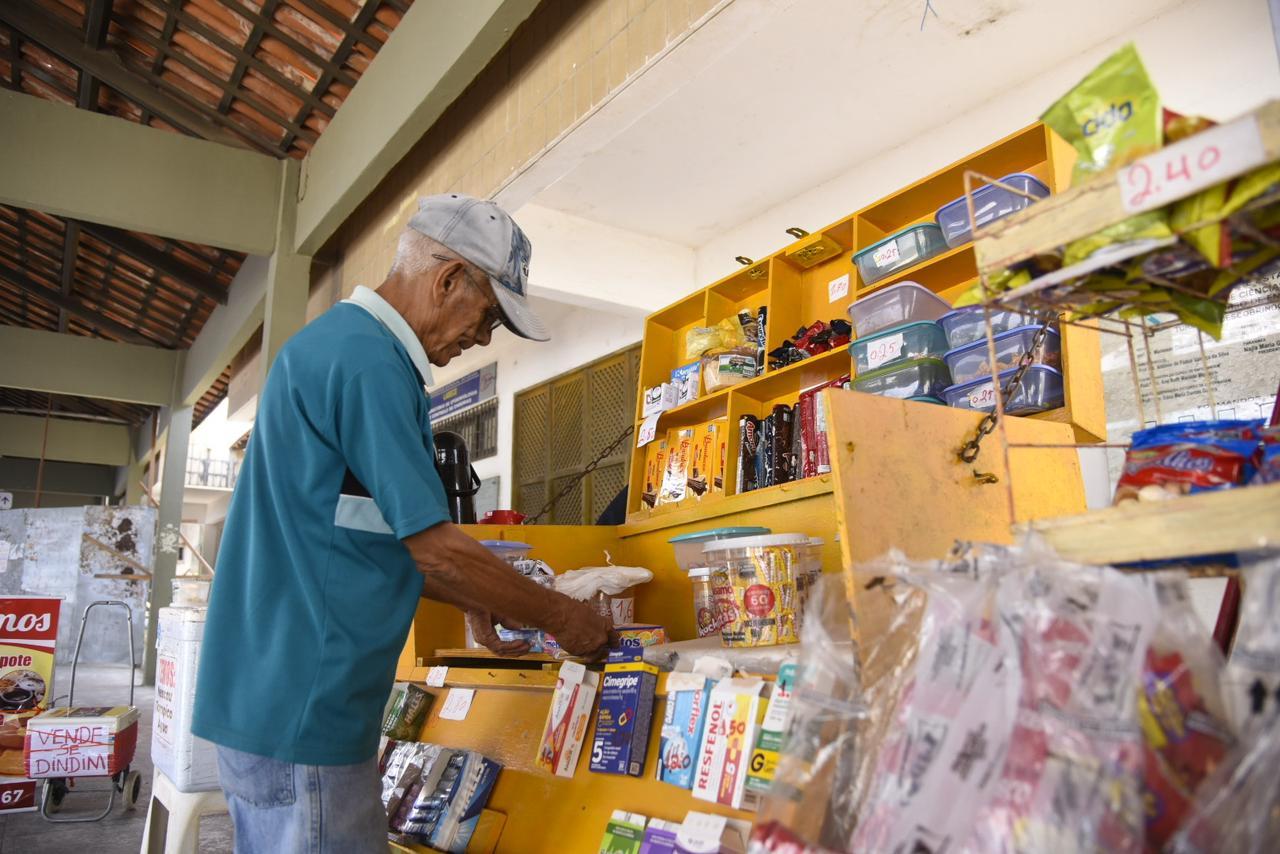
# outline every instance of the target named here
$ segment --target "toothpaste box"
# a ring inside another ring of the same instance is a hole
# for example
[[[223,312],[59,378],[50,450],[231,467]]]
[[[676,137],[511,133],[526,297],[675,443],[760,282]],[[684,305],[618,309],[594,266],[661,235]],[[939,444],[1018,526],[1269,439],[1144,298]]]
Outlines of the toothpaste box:
[[[791,715],[791,703],[796,671],[796,662],[786,662],[781,665],[773,688],[750,762],[745,786],[747,793],[759,796],[768,791],[776,771],[779,755]]]
[[[657,683],[657,667],[640,659],[640,649],[611,650],[607,662],[601,687],[590,766],[592,772],[642,776],[645,763]]]
[[[656,819],[651,819],[646,827],[640,854],[674,854],[680,824]]]
[[[593,702],[599,683],[599,675],[586,670],[580,662],[565,662],[561,667],[535,763],[540,768],[559,776],[572,777],[585,734]]]
[[[761,700],[763,681],[757,678],[727,678],[721,680],[711,691],[706,714],[706,724],[695,770],[692,791],[693,797],[738,809],[742,808],[749,760],[754,747],[763,710]]]
[[[640,854],[645,833],[646,816],[621,810],[614,810],[605,831],[599,850],[599,854]]]
[[[687,789],[693,786],[694,764],[698,758],[705,721],[705,713],[712,681],[701,673],[673,673],[668,676],[667,687],[668,694],[661,735],[658,774],[660,780]]]

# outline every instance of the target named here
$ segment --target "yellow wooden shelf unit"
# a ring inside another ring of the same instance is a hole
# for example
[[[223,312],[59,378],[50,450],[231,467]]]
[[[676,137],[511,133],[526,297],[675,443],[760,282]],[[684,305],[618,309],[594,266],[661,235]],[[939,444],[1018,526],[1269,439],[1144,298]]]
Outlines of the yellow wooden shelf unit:
[[[813,238],[799,240],[658,311],[646,318],[638,382],[640,391],[635,419],[642,420],[643,390],[670,381],[672,370],[684,364],[684,337],[694,327],[714,325],[745,310],[756,316],[762,306],[767,312],[766,348],[772,350],[813,321],[847,317],[848,306],[856,299],[904,281],[914,281],[952,302],[978,277],[974,244],[958,246],[874,283],[863,283],[852,255],[905,228],[933,220],[939,207],[964,195],[966,171],[1000,177],[1019,171],[1037,177],[1055,193],[1068,185],[1073,151],[1047,127],[1037,122],[813,233],[839,245],[841,252],[807,268],[792,260],[793,249]],[[738,420],[744,415],[767,416],[775,404],[795,404],[801,391],[851,373],[849,354],[841,348],[710,394],[664,413],[658,423],[658,434],[720,418],[726,419],[730,435],[724,494],[705,497],[696,504],[705,518],[715,501],[730,501],[736,497]],[[1072,325],[1061,328],[1066,402],[1064,407],[1038,419],[1070,424],[1074,441],[1095,442],[1106,436],[1097,330]],[[683,518],[683,502],[675,511],[643,506],[645,484],[645,448],[633,448],[627,526],[638,531],[650,519]],[[848,275],[846,289],[837,283]]]

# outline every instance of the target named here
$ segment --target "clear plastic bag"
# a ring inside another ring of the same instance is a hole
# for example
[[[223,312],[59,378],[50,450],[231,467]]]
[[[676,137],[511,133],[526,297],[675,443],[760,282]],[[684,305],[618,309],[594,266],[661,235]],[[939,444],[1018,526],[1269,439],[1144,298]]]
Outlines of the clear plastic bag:
[[[802,644],[791,708],[791,720],[771,788],[757,811],[757,826],[781,826],[810,845],[841,850],[851,834],[856,810],[851,798],[856,764],[857,727],[863,722],[866,709],[859,699],[862,692],[852,636],[852,615],[842,576],[826,576],[811,591],[801,633]]]

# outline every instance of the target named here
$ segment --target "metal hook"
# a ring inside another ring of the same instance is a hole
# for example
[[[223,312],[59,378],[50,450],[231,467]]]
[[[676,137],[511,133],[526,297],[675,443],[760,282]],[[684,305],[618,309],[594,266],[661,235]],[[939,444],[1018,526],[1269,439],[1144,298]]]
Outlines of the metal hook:
[[[792,227],[785,229],[785,232],[790,235],[797,238],[802,238],[808,236],[810,232],[798,227]]]
[[[999,482],[999,478],[994,473],[984,472],[980,472],[975,469],[974,468],[973,473],[974,478],[981,484],[995,484]]]
[[[740,256],[735,256],[735,260],[739,263],[744,266],[750,266],[755,263],[752,259],[746,256],[738,255]]]

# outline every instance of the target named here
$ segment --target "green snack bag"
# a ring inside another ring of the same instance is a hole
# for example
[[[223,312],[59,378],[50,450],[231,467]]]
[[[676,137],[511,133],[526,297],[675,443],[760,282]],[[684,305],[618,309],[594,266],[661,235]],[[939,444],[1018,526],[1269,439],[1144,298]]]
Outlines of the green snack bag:
[[[417,686],[410,683],[404,691],[398,694],[383,724],[382,733],[394,741],[409,741],[417,739],[431,702],[431,695]]]
[[[1067,245],[1064,250],[1063,265],[1069,266],[1083,261],[1100,249],[1114,244],[1146,239],[1158,239],[1172,236],[1166,211],[1162,209],[1136,215]]]
[[[1160,98],[1145,69],[1134,45],[1129,43],[1111,55],[1047,110],[1040,118],[1077,150],[1078,157],[1073,169],[1072,186],[1157,150],[1162,145],[1162,118]]]

